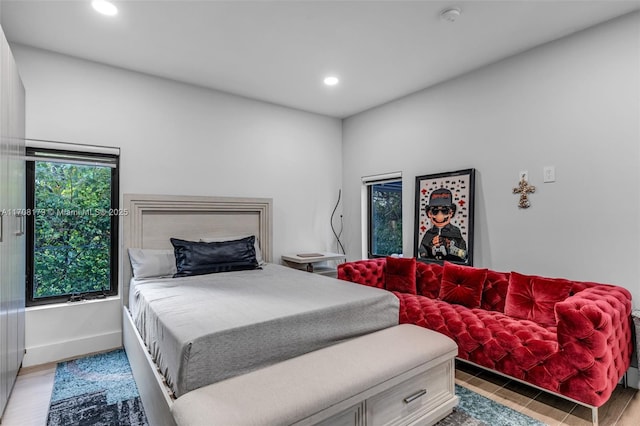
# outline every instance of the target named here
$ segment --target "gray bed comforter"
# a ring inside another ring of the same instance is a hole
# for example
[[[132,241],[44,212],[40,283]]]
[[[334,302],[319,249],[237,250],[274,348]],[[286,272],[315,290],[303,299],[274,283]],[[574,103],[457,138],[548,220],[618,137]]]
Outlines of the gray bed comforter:
[[[263,269],[213,274],[192,277],[151,280],[132,280],[129,307],[134,322],[153,357],[176,397],[200,387],[349,339],[398,324],[399,300],[390,292],[291,269],[280,265],[266,264]]]

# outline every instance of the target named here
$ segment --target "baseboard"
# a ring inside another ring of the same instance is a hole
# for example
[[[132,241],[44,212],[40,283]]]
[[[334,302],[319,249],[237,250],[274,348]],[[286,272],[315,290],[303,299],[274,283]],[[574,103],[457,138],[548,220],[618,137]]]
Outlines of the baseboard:
[[[56,362],[63,360],[76,358],[91,353],[99,352],[121,347],[122,345],[122,331],[118,331],[109,333],[77,339],[60,342],[52,344],[26,348],[26,353],[23,360],[22,367],[28,367],[49,363]]]

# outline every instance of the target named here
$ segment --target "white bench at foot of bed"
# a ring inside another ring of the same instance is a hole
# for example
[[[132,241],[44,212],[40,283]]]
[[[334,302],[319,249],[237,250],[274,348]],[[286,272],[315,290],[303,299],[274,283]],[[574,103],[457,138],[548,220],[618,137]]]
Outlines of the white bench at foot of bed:
[[[171,409],[178,426],[277,425],[306,425],[310,424],[343,425],[431,425],[449,414],[459,401],[454,392],[454,358],[457,354],[457,345],[446,336],[414,325],[404,324],[347,341],[189,392],[176,400]]]

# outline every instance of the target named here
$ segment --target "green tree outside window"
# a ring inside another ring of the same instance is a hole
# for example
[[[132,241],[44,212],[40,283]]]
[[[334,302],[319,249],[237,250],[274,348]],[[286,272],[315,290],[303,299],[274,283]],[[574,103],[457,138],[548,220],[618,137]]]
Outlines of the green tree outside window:
[[[376,184],[372,185],[370,189],[370,210],[371,214],[370,221],[370,251],[373,256],[383,256],[402,253],[402,182],[390,182],[392,183]]]
[[[35,163],[35,201],[33,294],[35,298],[108,290],[110,286],[111,256],[110,252],[111,238],[110,210],[111,206],[111,168],[103,166],[92,166],[40,161]]]

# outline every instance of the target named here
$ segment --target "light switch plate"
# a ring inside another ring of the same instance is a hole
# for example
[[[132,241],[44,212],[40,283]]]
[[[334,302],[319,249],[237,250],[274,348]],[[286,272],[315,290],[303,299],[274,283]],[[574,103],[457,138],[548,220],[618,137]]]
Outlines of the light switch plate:
[[[543,182],[546,183],[555,182],[555,167],[553,166],[545,166],[543,169]]]

